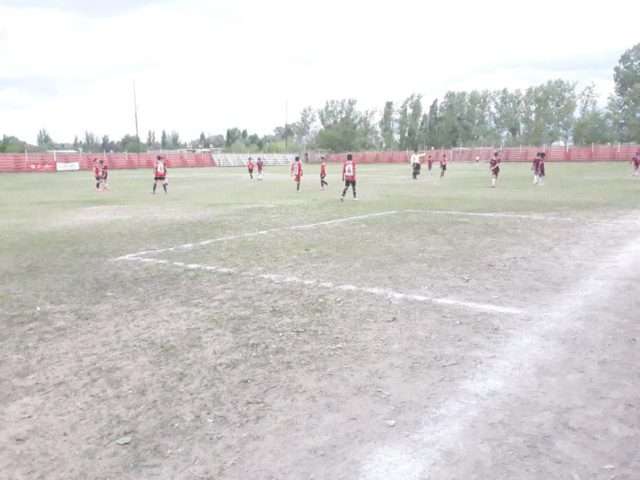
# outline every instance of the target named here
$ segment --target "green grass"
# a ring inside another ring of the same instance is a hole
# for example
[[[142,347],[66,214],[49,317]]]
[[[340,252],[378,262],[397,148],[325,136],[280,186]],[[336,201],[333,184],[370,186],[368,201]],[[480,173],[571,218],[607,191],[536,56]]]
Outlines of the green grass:
[[[170,172],[170,194],[150,195],[151,185],[150,172],[139,170],[114,170],[111,175],[111,192],[95,193],[90,172],[47,174],[5,174],[0,177],[3,241],[0,245],[0,257],[4,282],[0,308],[9,309],[30,304],[31,286],[37,289],[36,297],[53,302],[58,298],[71,296],[71,301],[82,302],[86,295],[77,288],[106,280],[97,274],[110,259],[133,252],[260,230],[391,210],[418,209],[481,212],[511,212],[576,216],[615,213],[636,208],[640,181],[631,177],[627,164],[549,164],[546,186],[532,186],[529,164],[503,164],[498,189],[491,189],[487,165],[451,165],[444,179],[440,180],[436,169],[431,177],[424,171],[419,181],[412,181],[408,165],[359,165],[358,188],[359,202],[338,202],[340,189],[339,166],[329,165],[328,190],[319,191],[318,165],[306,166],[300,194],[285,168],[267,168],[265,181],[250,181],[244,169],[175,169]],[[412,242],[402,233],[417,220],[403,221],[389,217],[371,220],[374,230],[360,239],[368,249],[384,246],[403,248],[402,241]],[[261,248],[277,249],[280,240],[282,249],[295,249],[294,243],[279,234],[274,241],[261,239],[227,244],[217,252],[237,264],[255,262],[255,254],[266,260],[270,252],[254,253]],[[306,243],[326,243],[325,253],[315,252],[319,256],[337,250],[336,243],[353,241],[354,225],[310,234]],[[273,254],[270,266],[282,255]]]

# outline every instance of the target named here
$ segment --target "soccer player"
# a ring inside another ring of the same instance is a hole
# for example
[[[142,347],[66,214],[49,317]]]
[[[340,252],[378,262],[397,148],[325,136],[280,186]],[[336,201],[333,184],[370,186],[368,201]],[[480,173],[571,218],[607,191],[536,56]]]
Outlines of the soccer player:
[[[534,185],[538,184],[539,180],[541,156],[541,152],[538,152],[533,160],[531,169],[534,173],[533,182]]]
[[[103,159],[102,158],[99,162],[101,172],[100,179],[100,185],[102,190],[104,191],[109,189],[108,176],[108,165],[105,164]]]
[[[500,155],[498,151],[495,151],[493,157],[490,161],[490,169],[492,177],[492,188],[495,188],[499,174],[500,170]]]
[[[324,190],[324,186],[328,186],[328,182],[325,181],[327,174],[326,168],[325,157],[321,157],[321,161],[320,168],[321,168],[320,173],[321,186],[321,190]]]
[[[158,155],[154,167],[154,182],[152,194],[156,193],[157,182],[161,181],[165,194],[169,193],[167,189],[168,184],[167,177],[167,169],[164,163],[164,160],[162,156]]]
[[[433,159],[431,155],[429,153],[427,160],[428,169],[429,175],[432,175],[432,171]]]
[[[100,191],[102,174],[99,164],[97,159],[93,159],[93,171],[96,182],[96,191]]]
[[[253,180],[253,176],[254,164],[251,157],[249,157],[247,165],[248,170],[250,177],[251,180]]]
[[[447,167],[448,162],[446,153],[445,155],[444,153],[440,161],[440,167],[441,171],[440,178],[442,179],[444,177]]]
[[[418,149],[414,149],[414,153],[410,156],[410,162],[412,166],[412,176],[413,180],[417,180],[420,173],[421,168],[421,164],[420,159],[427,154],[418,154]]]
[[[633,176],[637,177],[638,175],[639,177],[640,163],[640,152],[639,152],[632,158],[631,163],[633,164],[634,170]]]
[[[300,190],[300,186],[301,178],[303,174],[302,164],[300,162],[300,157],[296,155],[294,163],[291,166],[291,175],[294,179],[297,185],[296,190],[298,193]]]
[[[256,164],[256,165],[258,172],[258,180],[262,180],[263,176],[263,170],[264,164],[261,158],[259,156],[257,161]]]
[[[341,201],[343,202],[349,186],[351,186],[353,191],[353,199],[357,201],[356,194],[356,165],[354,161],[351,153],[349,153],[346,160],[343,165],[342,175],[342,179],[345,183],[345,187],[340,198]]]
[[[540,157],[538,171],[538,184],[543,186],[544,182],[545,172],[545,168],[544,159],[546,155],[546,153],[542,152],[539,153]]]

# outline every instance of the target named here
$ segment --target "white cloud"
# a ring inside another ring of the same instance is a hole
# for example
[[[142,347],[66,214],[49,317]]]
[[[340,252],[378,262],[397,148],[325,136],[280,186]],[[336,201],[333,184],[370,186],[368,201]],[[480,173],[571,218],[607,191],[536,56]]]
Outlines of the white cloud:
[[[611,91],[613,68],[621,54],[637,42],[635,19],[627,1],[611,0],[604,9],[601,3],[540,0],[536,4],[489,0],[484,2],[397,0],[391,3],[337,0],[310,2],[287,0],[204,1],[195,0],[106,4],[71,1],[59,2],[33,0],[26,7],[14,2],[0,6],[0,55],[4,61],[0,82],[0,131],[33,141],[39,128],[46,127],[57,141],[68,141],[87,130],[117,138],[134,131],[132,82],[136,80],[141,136],[148,130],[177,129],[183,138],[196,138],[200,131],[219,134],[233,125],[263,134],[285,121],[285,99],[289,106],[289,120],[293,120],[305,105],[320,107],[327,99],[355,97],[363,108],[382,108],[386,100],[400,101],[413,92],[423,93],[426,103],[452,89],[521,88],[559,77],[585,84],[595,82],[604,98]]]

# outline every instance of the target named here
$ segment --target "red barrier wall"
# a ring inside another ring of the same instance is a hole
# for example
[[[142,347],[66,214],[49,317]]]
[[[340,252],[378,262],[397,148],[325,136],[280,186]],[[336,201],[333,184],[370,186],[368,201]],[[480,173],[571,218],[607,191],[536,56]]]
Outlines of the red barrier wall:
[[[531,162],[538,152],[542,151],[546,153],[545,161],[549,162],[629,161],[640,149],[640,145],[622,145],[620,146],[566,147],[548,147],[544,149],[535,147],[522,147],[504,148],[501,152],[501,160],[507,162]],[[487,162],[495,150],[491,148],[479,148],[455,149],[445,149],[429,150],[425,153],[432,155],[434,161],[439,159],[445,152],[450,161],[459,162],[474,162],[478,156],[480,161]],[[353,152],[355,163],[408,163],[411,152]],[[342,163],[345,159],[345,153],[341,154],[329,154],[324,157],[326,161],[332,163]]]
[[[110,169],[152,168],[158,153],[143,153],[139,154],[123,153],[104,154],[56,153],[54,158],[54,153],[22,153],[20,154],[0,154],[0,172],[28,172],[39,171],[56,172],[56,162],[79,162],[81,170],[90,170],[93,165],[93,158],[103,159]],[[206,167],[217,166],[214,159],[210,153],[163,153],[168,167]]]

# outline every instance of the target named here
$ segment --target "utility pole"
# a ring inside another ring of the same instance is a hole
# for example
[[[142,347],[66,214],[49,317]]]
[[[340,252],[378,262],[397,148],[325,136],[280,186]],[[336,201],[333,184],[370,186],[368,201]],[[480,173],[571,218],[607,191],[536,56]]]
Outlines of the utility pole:
[[[140,141],[138,129],[137,103],[135,81],[133,81],[133,85],[134,107],[135,122],[136,136],[136,151],[139,156],[140,150]]]

